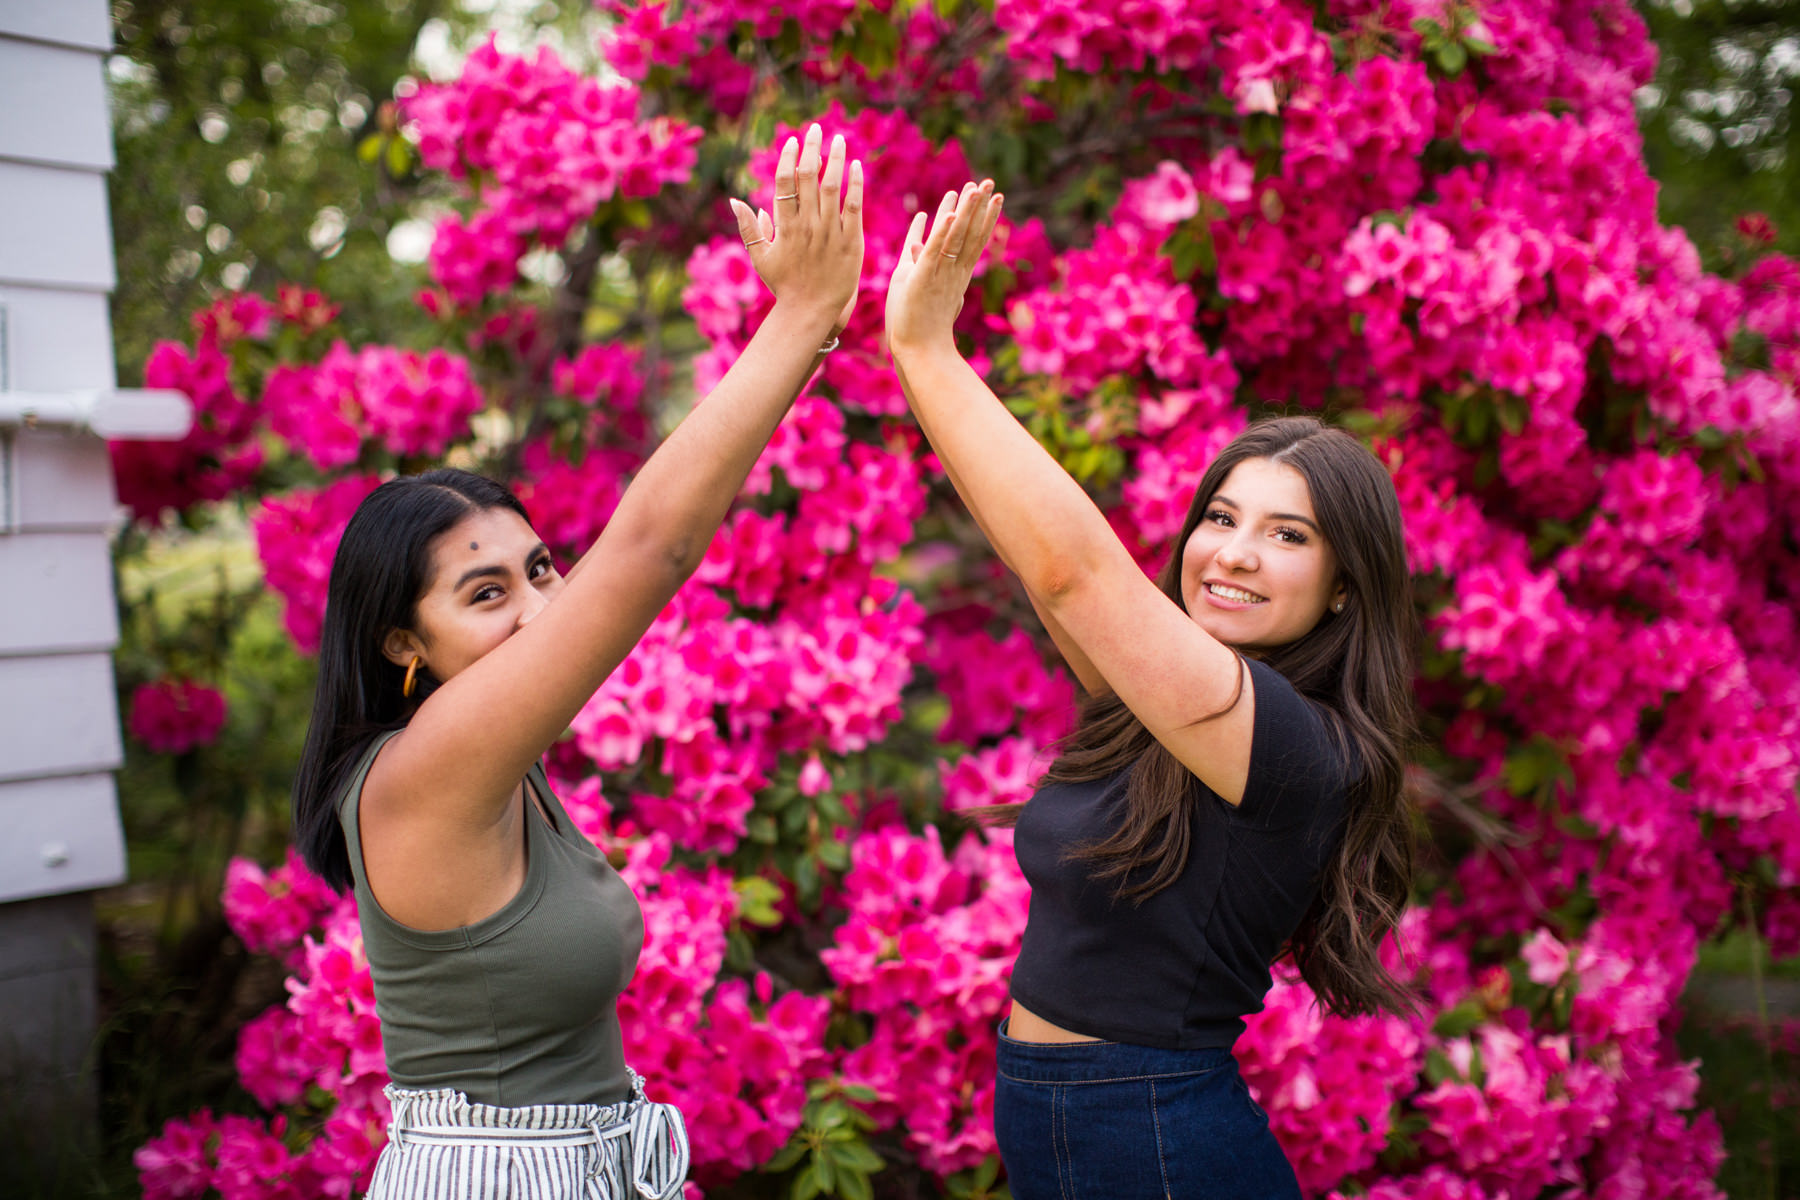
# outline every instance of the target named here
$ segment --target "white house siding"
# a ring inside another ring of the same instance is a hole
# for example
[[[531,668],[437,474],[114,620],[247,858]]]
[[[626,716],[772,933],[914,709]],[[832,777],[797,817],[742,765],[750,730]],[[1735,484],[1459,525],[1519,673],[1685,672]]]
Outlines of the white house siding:
[[[0,630],[0,1194],[14,1194],[26,1170],[43,1176],[28,1195],[79,1177],[66,1173],[92,1142],[96,1104],[90,1058],[96,1027],[92,890],[124,880],[125,862],[114,780],[122,749],[110,653],[119,638],[107,542],[116,507],[105,444],[92,434],[66,429],[0,426]],[[116,386],[106,299],[114,277],[105,174],[113,166],[104,74],[111,38],[107,0],[0,0],[0,304],[5,324],[0,391],[58,393]]]

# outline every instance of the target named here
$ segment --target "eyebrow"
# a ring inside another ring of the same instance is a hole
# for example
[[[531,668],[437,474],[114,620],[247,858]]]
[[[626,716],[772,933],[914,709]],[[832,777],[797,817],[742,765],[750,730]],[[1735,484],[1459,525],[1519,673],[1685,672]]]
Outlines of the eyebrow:
[[[1268,515],[1270,519],[1291,521],[1305,525],[1317,532],[1322,533],[1318,526],[1312,519],[1300,514],[1276,512]],[[1242,510],[1240,504],[1216,493],[1212,499],[1214,503],[1223,504],[1232,508]]]
[[[493,564],[472,568],[459,577],[452,588],[452,593],[460,591],[469,583],[474,580],[487,577],[503,577],[509,572],[503,565]],[[527,568],[540,557],[550,557],[548,547],[541,541],[524,557]]]

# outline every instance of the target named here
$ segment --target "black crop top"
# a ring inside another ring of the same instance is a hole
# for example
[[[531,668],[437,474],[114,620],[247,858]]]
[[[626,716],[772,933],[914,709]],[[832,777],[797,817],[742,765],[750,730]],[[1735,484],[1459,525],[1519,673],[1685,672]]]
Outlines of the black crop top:
[[[1305,915],[1316,895],[1318,876],[1339,844],[1349,781],[1342,757],[1321,713],[1272,668],[1248,659],[1254,690],[1253,740],[1245,795],[1235,809],[1197,779],[1189,861],[1176,881],[1139,904],[1114,899],[1115,883],[1091,880],[1089,862],[1066,858],[1071,847],[1101,840],[1117,826],[1131,767],[1101,781],[1043,786],[1026,804],[1016,825],[1015,853],[1032,890],[1027,927],[1011,981],[1011,995],[1032,1012],[1070,1031],[1104,1039],[1171,1049],[1230,1047],[1244,1030],[1244,1017],[1260,1010],[1271,983],[1271,963]]]

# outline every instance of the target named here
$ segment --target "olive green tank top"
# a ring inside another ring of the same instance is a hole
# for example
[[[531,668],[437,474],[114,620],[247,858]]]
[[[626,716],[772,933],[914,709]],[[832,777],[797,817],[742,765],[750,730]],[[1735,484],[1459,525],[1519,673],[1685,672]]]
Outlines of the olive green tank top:
[[[527,875],[518,893],[497,912],[470,925],[442,931],[422,931],[398,923],[381,910],[367,883],[358,824],[360,793],[370,767],[391,733],[377,737],[351,778],[337,808],[348,851],[366,956],[369,960],[389,1075],[397,1086],[422,1089],[455,1088],[475,1102],[513,1107],[558,1103],[616,1104],[631,1093],[615,1003],[633,975],[644,936],[642,912],[628,885],[571,822],[538,764],[526,776],[555,825],[547,824],[534,804],[525,804]]]

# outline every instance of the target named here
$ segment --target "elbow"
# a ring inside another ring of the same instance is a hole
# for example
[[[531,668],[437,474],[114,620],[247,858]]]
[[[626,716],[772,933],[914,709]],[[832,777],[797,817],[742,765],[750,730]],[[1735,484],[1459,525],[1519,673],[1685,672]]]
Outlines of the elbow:
[[[1061,608],[1079,592],[1085,579],[1090,578],[1091,574],[1080,569],[1079,565],[1066,559],[1057,559],[1037,566],[1025,581],[1029,591],[1052,609]]]
[[[649,528],[635,530],[635,535],[619,538],[619,559],[647,585],[670,595],[679,590],[699,567],[708,548],[708,542],[696,536]]]

